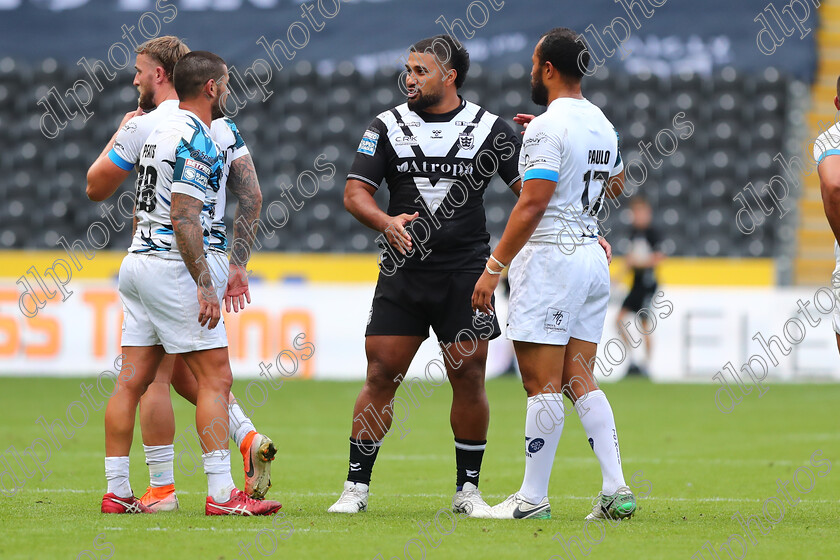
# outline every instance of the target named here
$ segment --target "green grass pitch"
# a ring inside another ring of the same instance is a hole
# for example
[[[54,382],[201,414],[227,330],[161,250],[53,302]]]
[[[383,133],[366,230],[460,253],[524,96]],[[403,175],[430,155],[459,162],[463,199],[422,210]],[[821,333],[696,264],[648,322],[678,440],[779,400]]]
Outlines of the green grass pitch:
[[[86,424],[55,450],[45,468],[53,472],[43,481],[37,473],[13,496],[0,496],[0,558],[74,558],[233,559],[237,558],[332,559],[548,559],[552,558],[711,559],[716,557],[702,545],[708,541],[721,560],[731,557],[721,546],[729,540],[733,558],[776,559],[840,559],[840,385],[772,385],[760,400],[753,391],[728,415],[715,408],[713,385],[658,385],[634,381],[605,385],[617,419],[625,476],[640,498],[636,517],[616,525],[583,525],[592,498],[600,488],[600,472],[573,408],[567,403],[566,424],[555,462],[550,489],[552,520],[512,521],[458,519],[439,512],[450,507],[455,477],[453,442],[448,420],[451,391],[445,384],[428,397],[420,395],[404,426],[411,431],[401,439],[397,432],[386,439],[375,468],[369,511],[355,516],[329,515],[324,511],[335,500],[346,474],[351,409],[361,383],[293,381],[270,393],[267,403],[252,414],[257,427],[279,443],[269,497],[282,501],[284,518],[206,518],[203,513],[205,478],[201,471],[189,477],[175,469],[181,507],[179,512],[146,516],[103,516],[98,510],[105,485],[103,468],[103,411],[91,411]],[[5,378],[0,381],[2,470],[15,462],[8,448],[22,449],[46,434],[35,420],[65,418],[66,407],[79,397],[79,379]],[[515,378],[490,381],[491,425],[480,485],[491,505],[519,488],[523,472],[524,392]],[[149,481],[137,428],[132,455],[132,486],[139,496]],[[194,423],[193,407],[174,395],[179,434]],[[753,521],[751,538],[732,517],[739,512],[744,518],[759,515],[767,534]],[[803,492],[788,484],[789,499],[777,491],[777,482],[795,478]],[[235,481],[241,486],[243,476],[238,452],[232,454]],[[577,537],[584,547],[565,549],[561,542]],[[233,391],[244,392],[244,383],[237,382]]]

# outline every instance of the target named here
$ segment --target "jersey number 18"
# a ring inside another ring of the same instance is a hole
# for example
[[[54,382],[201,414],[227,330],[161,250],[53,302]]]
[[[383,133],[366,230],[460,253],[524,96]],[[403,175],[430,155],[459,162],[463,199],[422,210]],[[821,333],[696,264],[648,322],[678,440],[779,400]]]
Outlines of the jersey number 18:
[[[157,181],[157,172],[155,168],[151,166],[139,166],[138,175],[136,185],[136,198],[135,203],[137,211],[153,212],[156,206],[155,189]]]

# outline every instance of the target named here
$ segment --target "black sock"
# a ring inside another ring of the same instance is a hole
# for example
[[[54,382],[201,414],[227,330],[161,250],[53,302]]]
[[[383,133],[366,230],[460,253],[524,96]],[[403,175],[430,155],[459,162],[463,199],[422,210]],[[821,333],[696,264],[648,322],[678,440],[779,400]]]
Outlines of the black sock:
[[[486,440],[468,440],[455,438],[456,465],[457,471],[456,487],[458,491],[462,490],[464,483],[469,482],[478,487],[479,481],[479,474],[486,444]]]
[[[370,484],[372,469],[379,450],[380,442],[375,442],[371,440],[357,440],[351,437],[350,440],[350,448],[349,467],[347,481],[368,484]]]

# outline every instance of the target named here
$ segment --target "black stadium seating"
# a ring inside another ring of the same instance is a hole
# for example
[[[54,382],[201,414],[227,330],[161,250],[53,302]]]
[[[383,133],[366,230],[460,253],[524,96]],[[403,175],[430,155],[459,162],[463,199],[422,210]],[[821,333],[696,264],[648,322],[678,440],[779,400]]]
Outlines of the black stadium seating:
[[[621,74],[604,68],[584,82],[584,95],[601,107],[620,132],[624,162],[641,159],[639,142],[652,142],[661,129],[672,129],[674,114],[683,111],[695,130],[658,169],[647,168],[648,176],[641,190],[654,207],[655,223],[665,235],[664,251],[689,256],[773,256],[777,243],[775,230],[766,228],[761,235],[743,236],[736,228],[732,197],[750,181],[760,186],[780,171],[773,157],[783,149],[788,101],[788,79],[771,67],[759,75],[744,75],[729,66],[709,77],[689,74],[666,77]],[[400,102],[397,73],[381,71],[364,77],[349,62],[341,63],[331,75],[319,75],[311,63],[303,62],[276,74],[267,88],[274,92],[266,101],[251,99],[235,118],[254,157],[265,198],[264,208],[297,180],[299,173],[314,169],[314,161],[321,153],[338,168],[333,179],[321,182],[319,190],[277,235],[261,240],[264,249],[286,251],[373,251],[376,234],[357,223],[342,207],[343,181],[363,130],[376,114]],[[138,95],[127,73],[94,94],[89,109],[95,113],[87,122],[77,116],[55,139],[49,140],[38,130],[42,109],[35,102],[53,86],[63,91],[81,76],[78,68],[65,68],[48,58],[33,66],[7,57],[0,60],[0,143],[5,147],[0,167],[0,248],[53,248],[61,235],[70,240],[84,238],[89,224],[100,219],[99,204],[88,201],[84,193],[86,169],[101,150],[125,112],[131,109]],[[515,113],[539,111],[529,100],[529,69],[517,64],[495,72],[475,64],[461,93],[510,121]],[[485,193],[488,227],[495,240],[500,236],[515,198],[496,178]],[[630,216],[625,199],[604,223],[618,252],[625,252]],[[128,245],[128,234],[112,234],[108,247],[118,250]],[[387,189],[377,197],[383,208],[387,203]],[[228,204],[227,215],[232,220],[236,204]]]

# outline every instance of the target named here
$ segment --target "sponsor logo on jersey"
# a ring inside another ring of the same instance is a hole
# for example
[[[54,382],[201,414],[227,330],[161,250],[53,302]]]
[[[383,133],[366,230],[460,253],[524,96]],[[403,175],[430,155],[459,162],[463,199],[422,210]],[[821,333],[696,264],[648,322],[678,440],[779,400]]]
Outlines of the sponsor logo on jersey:
[[[213,156],[199,149],[194,148],[189,151],[190,157],[211,167],[219,158],[218,154]]]
[[[443,138],[441,129],[434,129],[433,131],[432,129],[432,134],[431,138],[434,139],[441,139]]]
[[[472,163],[467,164],[461,163],[431,163],[427,161],[418,162],[414,160],[410,160],[397,165],[397,172],[426,173],[439,173],[455,177],[458,176],[464,176],[473,174],[474,168]]]
[[[411,135],[405,136],[396,136],[394,139],[394,144],[397,146],[415,146],[419,145],[419,142],[415,136]]]
[[[549,307],[545,318],[544,329],[545,327],[546,332],[567,332],[569,312],[552,307]]]
[[[541,144],[547,137],[546,133],[540,132],[535,135],[524,140],[523,147],[527,147],[534,146]]]
[[[532,159],[527,153],[524,157],[524,166],[525,170],[529,169],[540,164],[546,164],[547,162],[546,158],[542,157],[536,157]]]
[[[371,156],[373,156],[375,153],[379,138],[379,133],[372,130],[366,130],[358,148],[357,152]]]
[[[406,123],[406,122],[401,121],[397,121],[397,125],[401,127],[417,127],[421,126],[422,123],[418,122],[415,121]]]
[[[479,122],[461,121],[454,121],[455,126],[461,126],[465,127],[470,126],[476,127],[480,124]]]
[[[203,163],[193,160],[187,159],[185,161],[183,171],[180,180],[198,187],[205,190],[206,188],[211,170],[210,167]]]
[[[474,144],[474,137],[472,133],[462,132],[459,133],[458,142],[461,149],[465,150],[469,150],[473,148]]]
[[[122,128],[122,132],[132,133],[136,132],[137,128],[137,124],[134,122],[128,121]]]

